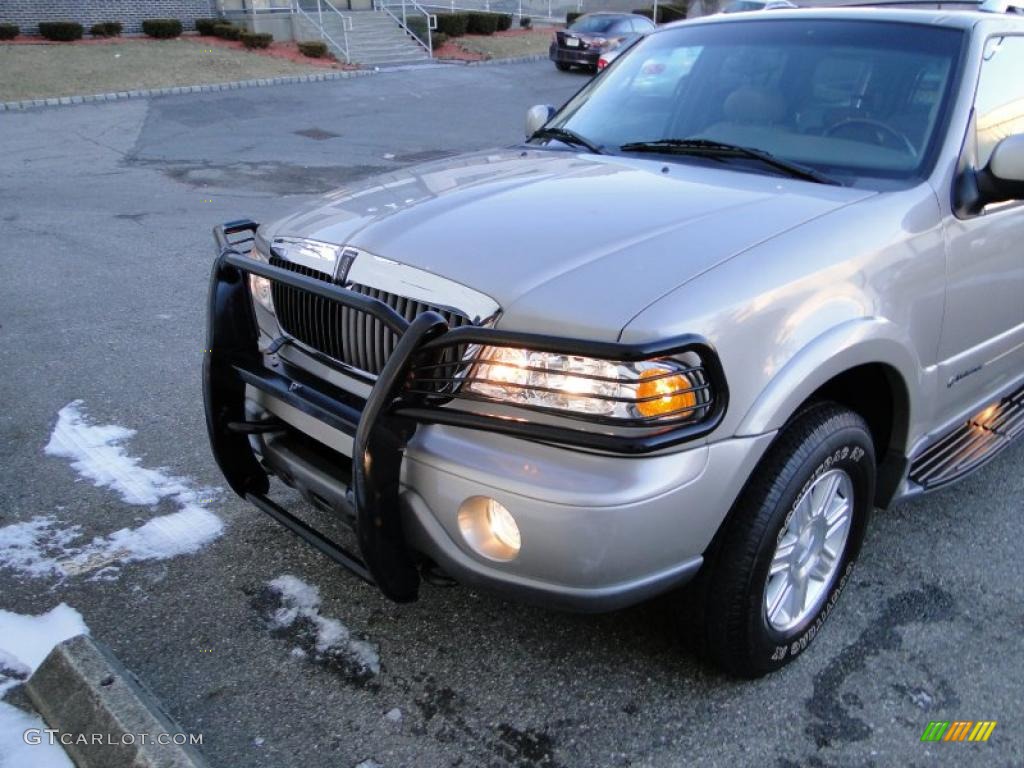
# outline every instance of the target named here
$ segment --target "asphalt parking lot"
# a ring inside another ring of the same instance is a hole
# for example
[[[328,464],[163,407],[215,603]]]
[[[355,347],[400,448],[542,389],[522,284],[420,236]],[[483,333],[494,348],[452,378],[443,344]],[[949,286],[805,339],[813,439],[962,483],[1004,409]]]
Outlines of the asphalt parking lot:
[[[472,766],[703,766],[1024,765],[1024,596],[1019,543],[1024,535],[1024,450],[1018,445],[956,488],[875,515],[853,582],[812,651],[778,675],[752,684],[728,679],[698,663],[672,639],[670,599],[602,617],[545,612],[461,588],[428,587],[413,606],[394,606],[224,490],[206,443],[200,388],[206,284],[213,255],[210,228],[220,221],[246,216],[259,220],[372,174],[461,151],[517,142],[527,106],[564,101],[585,79],[542,62],[504,66],[433,68],[350,80],[0,114],[0,528],[49,518],[35,551],[52,557],[152,519],[196,501],[223,521],[223,531],[190,553],[90,561],[75,572],[60,573],[0,555],[0,609],[37,615],[64,601],[153,689],[187,731],[204,734],[202,752],[214,766]],[[135,500],[114,482],[98,488],[65,456],[45,451],[63,408],[73,402],[89,425],[118,425],[137,433],[113,438],[125,455],[180,482],[154,505]],[[361,671],[316,647],[321,620],[340,622],[379,657],[379,671]],[[998,720],[986,744],[921,743],[921,733],[930,720]],[[267,585],[287,574],[319,589],[321,604],[281,622],[281,597]]]

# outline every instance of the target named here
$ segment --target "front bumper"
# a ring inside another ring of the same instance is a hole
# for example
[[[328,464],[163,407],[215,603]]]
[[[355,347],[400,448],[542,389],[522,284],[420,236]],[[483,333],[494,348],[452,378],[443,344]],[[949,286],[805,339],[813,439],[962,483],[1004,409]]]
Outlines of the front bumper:
[[[592,67],[596,67],[599,59],[603,51],[599,49],[586,49],[562,47],[553,43],[549,48],[549,59],[557,63],[569,64]]]
[[[376,300],[250,259],[230,237],[254,232],[254,223],[241,222],[216,229],[220,252],[211,279],[204,387],[208,430],[214,455],[232,489],[398,602],[416,599],[419,584],[418,555],[426,555],[459,581],[499,588],[523,598],[570,608],[601,610],[628,604],[684,581],[698,569],[702,554],[769,436],[701,445],[683,452],[654,455],[657,450],[701,434],[687,428],[628,438],[453,411],[412,393],[404,384],[415,361],[448,343],[502,343],[579,349],[581,354],[630,359],[651,355],[652,347],[579,342],[476,328],[449,330],[441,316],[427,311],[409,324]],[[402,326],[399,342],[365,401],[259,351],[257,329],[245,274],[251,271]],[[456,511],[466,498],[485,493],[513,511],[524,537],[520,556],[509,562],[493,562],[475,552],[460,534]],[[269,498],[269,472],[279,475],[322,506],[348,513],[356,533],[358,555],[329,541]],[[724,381],[718,383],[721,399],[711,423],[694,426],[706,431],[720,421],[726,400]],[[578,447],[601,450],[607,453],[583,452]]]

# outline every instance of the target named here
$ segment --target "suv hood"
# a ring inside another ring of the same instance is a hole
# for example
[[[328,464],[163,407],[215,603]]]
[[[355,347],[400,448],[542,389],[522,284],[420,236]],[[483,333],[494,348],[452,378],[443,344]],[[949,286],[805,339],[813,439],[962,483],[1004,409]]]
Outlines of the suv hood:
[[[449,278],[490,296],[502,307],[500,327],[614,341],[631,318],[658,298],[735,255],[782,232],[873,194],[869,191],[824,185],[685,162],[668,164],[648,158],[586,155],[563,151],[515,149],[469,155],[415,167],[330,194],[317,208],[300,212],[267,226],[264,235],[300,237],[357,248]]]

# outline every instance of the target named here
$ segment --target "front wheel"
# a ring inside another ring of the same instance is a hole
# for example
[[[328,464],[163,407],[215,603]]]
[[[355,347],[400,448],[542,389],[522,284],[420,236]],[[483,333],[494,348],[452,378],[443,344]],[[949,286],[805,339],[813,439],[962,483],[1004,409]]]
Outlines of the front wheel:
[[[845,586],[861,546],[872,506],[876,470],[873,441],[867,426],[857,414],[837,405],[824,403],[809,407],[784,428],[754,473],[708,553],[698,592],[703,608],[702,647],[707,657],[727,671],[743,677],[758,677],[786,665],[806,649],[826,621]]]

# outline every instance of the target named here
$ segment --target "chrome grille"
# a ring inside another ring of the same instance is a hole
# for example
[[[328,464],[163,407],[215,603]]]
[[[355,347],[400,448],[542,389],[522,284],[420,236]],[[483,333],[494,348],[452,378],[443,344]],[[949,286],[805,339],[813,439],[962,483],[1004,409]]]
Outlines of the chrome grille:
[[[272,282],[272,296],[279,324],[286,333],[305,345],[350,367],[375,375],[379,375],[397,343],[398,336],[372,315],[343,306],[335,302],[277,282]],[[452,328],[470,324],[470,320],[464,315],[368,286],[351,284],[349,289],[383,302],[410,322],[419,314],[432,310],[442,315]],[[331,275],[273,256],[270,264],[327,283],[333,282]],[[453,376],[466,350],[463,346],[445,350],[444,357],[438,362],[451,364],[452,372],[445,375]]]

